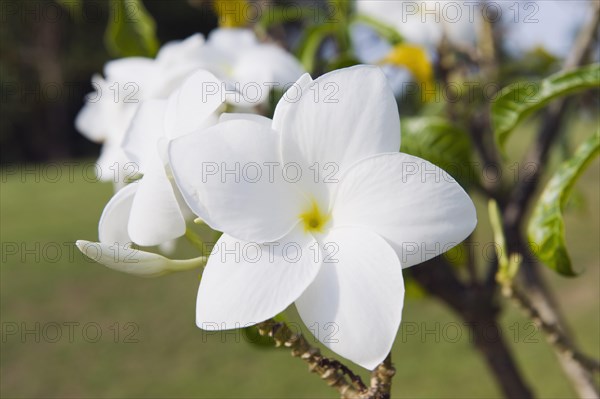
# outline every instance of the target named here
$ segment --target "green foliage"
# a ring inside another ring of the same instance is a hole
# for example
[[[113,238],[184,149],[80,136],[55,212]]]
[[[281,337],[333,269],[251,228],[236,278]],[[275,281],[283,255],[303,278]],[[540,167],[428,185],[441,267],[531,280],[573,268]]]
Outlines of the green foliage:
[[[391,45],[395,44],[402,43],[404,40],[401,34],[394,28],[374,18],[370,17],[366,15],[356,15],[352,18],[352,22],[361,23],[367,25],[379,34],[383,38],[387,40]]]
[[[492,122],[496,139],[499,146],[503,147],[509,135],[517,124],[533,112],[543,107],[553,100],[574,92],[596,87],[600,87],[600,64],[593,64],[569,71],[555,74],[537,83],[527,82],[514,83],[504,88],[493,103],[491,110]]]
[[[471,143],[466,133],[443,118],[435,116],[426,116],[422,117],[402,118],[402,152],[410,154],[427,160],[448,172],[453,177],[465,188],[474,183],[473,179],[477,176],[473,169]]]
[[[498,271],[496,275],[496,279],[503,287],[508,288],[512,285],[512,282],[518,271],[522,260],[520,254],[514,253],[509,256],[508,250],[502,226],[502,220],[500,211],[497,202],[491,199],[488,203],[488,212],[490,224],[493,233],[497,258],[498,260]]]
[[[140,56],[151,57],[155,56],[158,50],[159,44],[156,34],[156,30],[155,21],[145,8],[141,0],[115,0],[110,3],[110,12],[109,19],[105,35],[105,44],[109,52],[115,56],[123,57],[132,56]]]
[[[311,15],[316,19],[320,19],[320,21],[315,21],[306,28],[298,49],[297,54],[299,59],[309,73],[318,74],[358,64],[359,63],[353,53],[349,29],[349,18],[351,14],[351,6],[349,2],[345,0],[330,0],[326,5],[326,11],[315,14],[314,10],[306,15]],[[336,44],[337,52],[335,56],[327,60],[320,59],[319,55],[319,51],[321,47],[326,40],[334,40]]]
[[[298,52],[298,57],[309,74],[314,72],[316,65],[316,61],[318,58],[318,52],[324,40],[329,37],[336,34],[339,28],[336,24],[325,24],[321,25],[315,25],[308,28],[301,42]]]
[[[583,172],[592,159],[600,153],[600,134],[596,133],[583,143],[572,158],[562,164],[546,186],[533,212],[528,228],[528,234],[531,242],[535,245],[534,252],[542,262],[559,273],[566,276],[575,276],[576,272],[573,268],[566,248],[564,236],[564,222],[562,213],[570,193],[577,179]]]

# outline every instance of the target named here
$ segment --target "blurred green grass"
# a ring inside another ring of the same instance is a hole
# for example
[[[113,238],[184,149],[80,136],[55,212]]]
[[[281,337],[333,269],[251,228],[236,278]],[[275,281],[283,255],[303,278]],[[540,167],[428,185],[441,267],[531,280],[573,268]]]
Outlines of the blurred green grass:
[[[179,398],[189,397],[232,398],[336,398],[336,394],[315,376],[308,373],[303,362],[290,356],[286,349],[262,349],[231,333],[210,335],[196,328],[194,322],[194,307],[199,274],[193,271],[152,279],[144,279],[118,273],[86,260],[72,245],[76,239],[97,239],[97,221],[112,192],[111,184],[90,182],[82,177],[81,168],[76,168],[73,181],[64,176],[56,182],[36,181],[33,175],[21,176],[2,171],[0,230],[2,246],[2,264],[0,269],[2,344],[0,356],[1,396],[15,398],[122,398],[126,397]],[[431,298],[409,298],[405,305],[403,325],[394,346],[393,357],[397,370],[393,390],[393,397],[428,398],[492,398],[501,396],[483,361],[470,345],[468,332],[460,319]],[[578,208],[569,210],[566,217],[567,237],[574,263],[585,270],[581,278],[564,279],[549,272],[545,273],[556,288],[561,307],[576,333],[577,342],[589,354],[600,358],[600,313],[599,288],[600,163],[596,160],[575,187],[583,200]],[[574,395],[544,338],[508,303],[502,316],[503,335],[511,344],[520,366],[538,396],[548,398],[568,398]],[[42,336],[37,343],[34,335],[4,334],[9,326],[33,328],[36,322],[47,329],[47,339],[56,336],[49,323],[61,324],[62,337],[53,344]],[[485,203],[476,197],[480,225],[475,239],[483,244],[491,241]],[[572,136],[574,143],[594,131],[595,121],[579,121]],[[7,243],[22,244],[40,254],[38,260],[35,255],[9,254]],[[510,143],[516,154],[531,133],[531,126],[527,125]],[[88,338],[95,335],[95,326],[100,328],[102,335],[96,343],[82,337],[83,326],[88,326]],[[124,328],[129,321],[139,327],[133,337],[137,343],[124,342],[132,327]],[[72,343],[63,323],[76,322]],[[460,327],[461,338],[456,339],[456,327]],[[56,246],[62,248],[56,262]],[[115,322],[120,334],[115,338]]]

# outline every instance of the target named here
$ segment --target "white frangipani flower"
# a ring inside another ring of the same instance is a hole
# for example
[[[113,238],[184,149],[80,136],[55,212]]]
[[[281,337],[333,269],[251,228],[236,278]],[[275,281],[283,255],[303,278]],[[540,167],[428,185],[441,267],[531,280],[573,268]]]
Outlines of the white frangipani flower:
[[[158,276],[173,271],[185,270],[202,266],[207,262],[205,256],[186,260],[170,260],[158,254],[136,249],[131,246],[132,241],[127,232],[127,223],[134,197],[138,189],[138,184],[129,184],[121,190],[109,201],[102,214],[99,225],[99,242],[92,242],[79,239],[76,243],[79,250],[91,259],[115,270],[141,276],[151,277]]]
[[[76,128],[90,140],[104,143],[98,164],[102,180],[116,182],[118,187],[122,186],[124,177],[131,177],[135,164],[128,164],[130,160],[122,150],[123,138],[137,110],[144,101],[152,99],[166,99],[190,74],[199,69],[206,69],[224,81],[210,88],[232,104],[244,107],[253,107],[266,101],[271,88],[284,86],[295,81],[303,72],[301,65],[293,56],[274,44],[260,43],[252,31],[241,29],[215,29],[206,42],[201,34],[196,34],[180,42],[171,42],[162,46],[156,58],[132,57],[111,61],[106,64],[103,77],[96,75],[91,79],[97,91],[89,95],[86,103],[76,119]]]
[[[230,28],[218,28],[211,32],[203,49],[203,57],[206,61],[203,67],[212,72],[219,78],[225,82],[230,90],[236,89],[241,92],[248,103],[241,105],[253,106],[263,103],[267,100],[271,88],[282,88],[294,82],[304,73],[304,69],[296,58],[275,44],[259,42],[254,32],[248,29]]]
[[[126,176],[132,177],[133,168],[125,166],[129,160],[121,148],[122,141],[132,119],[142,101],[155,98],[165,98],[176,89],[186,77],[200,66],[198,55],[204,43],[202,35],[196,34],[180,42],[173,42],[165,44],[154,59],[139,57],[128,57],[108,62],[104,69],[104,77],[95,74],[91,81],[96,91],[89,95],[75,122],[77,129],[90,140],[103,143],[101,155],[98,161],[98,166],[101,180],[115,182],[117,187],[121,187]]]
[[[133,274],[155,276],[169,271],[182,270],[203,265],[205,261],[204,257],[187,260],[175,261],[154,253],[138,250],[131,247],[132,243],[143,246],[160,245],[163,249],[186,232],[186,220],[193,216],[171,178],[166,152],[170,140],[216,123],[218,110],[222,104],[219,95],[204,95],[205,84],[221,84],[209,71],[198,70],[186,80],[184,84],[166,100],[148,100],[141,104],[124,139],[123,148],[128,157],[138,164],[143,176],[117,192],[105,207],[99,223],[99,243],[78,240],[77,246],[87,256],[111,268]]]
[[[326,347],[366,368],[373,369],[390,351],[400,323],[404,293],[402,269],[427,260],[451,248],[469,235],[476,224],[475,208],[467,194],[448,174],[424,160],[398,152],[400,145],[400,126],[396,102],[382,72],[376,67],[358,66],[329,73],[313,81],[306,73],[279,103],[272,122],[265,118],[230,118],[202,132],[194,133],[173,140],[169,147],[169,159],[177,183],[189,207],[213,228],[224,232],[209,259],[201,281],[197,301],[197,325],[205,329],[230,329],[250,325],[274,316],[294,302],[303,320]],[[336,87],[336,96],[315,96],[329,87]]]
[[[169,96],[168,100],[150,100],[142,103],[123,141],[123,148],[128,157],[138,165],[143,177],[133,184],[140,185],[134,197],[128,220],[128,234],[136,244],[147,246],[158,245],[183,235],[186,229],[186,215],[191,216],[171,178],[166,152],[169,141],[175,138],[207,127],[217,122],[217,112],[223,104],[220,94],[206,95],[205,88],[210,84],[217,85],[221,83],[213,74],[204,70],[198,70],[188,78],[180,88]]]
[[[207,84],[220,85],[220,81],[208,71],[198,70],[188,78],[182,86],[165,100],[148,100],[141,104],[123,141],[123,148],[129,159],[134,161],[143,175],[141,179],[128,185],[136,187],[134,192],[124,189],[117,192],[111,201],[120,201],[121,197],[132,197],[128,213],[120,216],[127,221],[126,226],[127,240],[143,246],[159,245],[182,236],[186,230],[186,220],[193,216],[181,199],[180,195],[170,176],[170,169],[166,155],[166,151],[169,141],[182,135],[205,128],[217,122],[217,112],[223,103],[220,95],[204,95],[204,89]],[[102,218],[110,218],[113,208],[109,202]],[[106,242],[100,235],[100,242]]]

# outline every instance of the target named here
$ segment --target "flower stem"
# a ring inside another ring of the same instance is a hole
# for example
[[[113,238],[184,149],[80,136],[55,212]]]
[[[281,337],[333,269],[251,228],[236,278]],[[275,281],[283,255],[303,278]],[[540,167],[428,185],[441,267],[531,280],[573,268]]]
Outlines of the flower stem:
[[[204,255],[204,251],[205,247],[203,240],[201,239],[199,235],[189,228],[186,228],[185,234],[185,238],[196,248],[199,250],[202,255]]]

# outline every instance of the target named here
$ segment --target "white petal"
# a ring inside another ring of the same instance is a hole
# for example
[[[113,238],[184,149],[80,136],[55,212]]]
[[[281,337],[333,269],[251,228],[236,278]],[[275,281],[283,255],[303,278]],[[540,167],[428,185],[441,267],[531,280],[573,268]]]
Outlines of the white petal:
[[[102,114],[102,106],[96,102],[94,103],[86,103],[79,112],[75,120],[75,127],[80,133],[90,140],[96,142],[102,142],[105,138],[105,131],[101,122]]]
[[[401,320],[404,295],[404,286],[401,265],[395,252],[385,240],[371,231],[354,228],[332,229],[323,240],[322,244],[329,254],[324,259],[319,273],[313,282],[296,302],[296,306],[303,321],[323,344],[338,354],[368,369],[373,369],[384,360],[391,349]]]
[[[139,250],[126,246],[117,246],[109,244],[97,243],[82,240],[78,240],[76,244],[79,250],[89,258],[110,268],[119,271],[135,275],[147,277],[156,277],[171,272],[187,270],[203,266],[206,262],[206,257],[201,257],[183,260],[172,260],[157,254]]]
[[[107,134],[105,130],[106,122],[104,119],[104,106],[102,102],[102,95],[103,88],[107,88],[104,79],[99,75],[97,74],[92,77],[92,83],[96,91],[89,93],[86,97],[86,103],[79,112],[75,120],[75,125],[77,130],[90,140],[96,142],[101,142],[106,139]]]
[[[276,240],[285,235],[298,221],[305,199],[295,188],[294,180],[284,181],[279,153],[279,137],[276,132],[260,124],[247,120],[231,120],[217,125],[202,132],[186,135],[171,142],[169,150],[169,160],[178,186],[190,208],[212,228],[226,233],[238,239],[250,241],[263,242]]]
[[[360,65],[328,73],[318,78],[303,91],[301,99],[296,103],[291,105],[277,126],[281,126],[283,159],[286,162],[298,162],[307,168],[319,163],[321,168],[327,163],[334,163],[341,172],[348,166],[359,160],[372,155],[384,152],[398,151],[400,146],[400,125],[396,101],[384,75],[378,67]]]
[[[245,29],[223,28],[219,28],[211,31],[207,40],[207,44],[235,56],[243,49],[256,45],[257,41],[255,34],[251,30]]]
[[[222,82],[211,73],[205,70],[198,70],[185,81],[178,90],[173,93],[169,98],[165,118],[165,127],[168,138],[174,138],[199,129],[204,126],[208,118],[223,104],[222,93]]]
[[[160,78],[152,82],[153,86],[153,94],[155,97],[166,98],[176,89],[196,70],[201,68],[206,69],[213,62],[210,51],[207,51],[207,47],[201,34],[195,34],[182,41],[178,41],[170,42],[162,46],[156,58],[156,65],[157,73],[160,73]]]
[[[106,79],[112,81],[117,81],[121,84],[132,83],[142,84],[155,73],[155,63],[153,59],[142,57],[126,57],[110,61],[105,64],[104,73]]]
[[[404,268],[423,262],[448,250],[462,241],[472,232],[477,222],[476,213],[473,203],[466,193],[454,179],[441,169],[422,159],[401,153],[383,154],[366,159],[356,164],[341,177],[333,207],[332,218],[335,226],[349,225],[367,228],[379,234],[389,242],[399,255]]]
[[[107,204],[104,209],[99,222],[99,238],[100,242],[109,245],[123,246],[132,242],[127,230],[127,226],[133,200],[138,188],[138,184],[133,183],[127,185],[116,193]]]
[[[270,70],[274,82],[280,83],[283,86],[277,86],[280,87],[295,83],[305,72],[305,70],[301,63],[289,52],[277,45],[267,43],[259,46],[260,48],[252,52],[254,56],[249,59],[259,59],[263,61],[264,66]],[[243,63],[245,61],[245,57],[241,57],[243,59],[238,61],[238,65]]]
[[[308,90],[308,87],[313,81],[311,77],[308,73],[305,73],[292,85],[288,88],[276,106],[273,117],[273,128],[277,131],[282,131],[284,120],[285,122],[285,116],[292,105],[298,102],[304,92]]]
[[[133,201],[129,218],[128,227],[129,235],[135,243],[144,246],[158,245],[181,236],[185,233],[186,226],[172,186],[163,168],[159,167],[148,171],[137,183],[139,187]]]
[[[101,148],[100,156],[96,162],[96,171],[100,180],[113,182],[116,185],[120,185],[124,184],[128,177],[133,177],[137,172],[137,165],[131,163],[121,147],[111,141],[107,141]]]
[[[164,137],[164,120],[167,100],[147,100],[142,103],[138,109],[123,140],[122,148],[130,159],[137,163],[142,173],[145,171],[145,168],[151,165],[160,165],[161,161],[157,149],[157,143],[160,138]]]
[[[295,82],[304,72],[300,63],[290,54],[278,46],[270,44],[261,44],[244,51],[236,61],[233,69],[231,79],[239,83],[242,92],[247,100],[255,104],[263,103],[268,100],[271,89],[276,88],[282,89]]]
[[[161,64],[161,67],[178,67],[178,64],[184,62],[189,62],[196,59],[198,50],[203,46],[205,42],[204,38],[201,33],[196,33],[185,39],[180,41],[171,41],[164,44],[160,49],[156,57],[156,61]]]
[[[295,301],[316,276],[320,266],[318,249],[314,238],[301,232],[299,228],[277,242],[264,245],[239,241],[227,235],[222,235],[212,252],[201,280],[197,301],[196,321],[199,327],[206,330],[216,330],[238,328],[255,324],[274,316],[282,311]]]
[[[233,120],[240,120],[240,119],[253,121],[266,127],[267,128],[271,128],[272,124],[272,120],[268,118],[261,115],[248,113],[222,113],[219,118],[219,122],[223,122]]]

